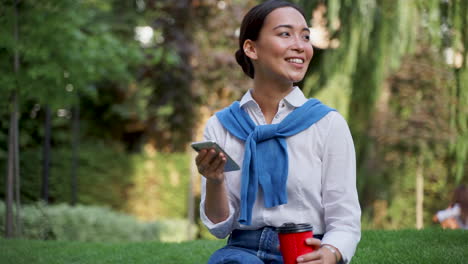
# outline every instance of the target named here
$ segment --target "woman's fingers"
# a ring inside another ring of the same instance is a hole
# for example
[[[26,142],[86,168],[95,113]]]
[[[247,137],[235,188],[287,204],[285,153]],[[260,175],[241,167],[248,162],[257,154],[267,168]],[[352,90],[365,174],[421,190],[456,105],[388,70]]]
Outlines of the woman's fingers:
[[[196,158],[196,162],[199,169],[199,171],[205,169],[203,168],[207,168],[210,164],[213,158],[215,157],[216,153],[214,150],[215,149],[204,149],[202,150],[201,150]]]
[[[297,261],[302,264],[303,263],[311,264],[314,263],[322,263],[323,257],[322,253],[318,250],[316,249],[319,249],[321,244],[321,240],[313,238],[309,238],[304,242],[308,245],[314,248],[315,250],[314,252],[306,254],[303,255],[298,257]]]
[[[201,150],[195,159],[199,173],[206,177],[211,178],[218,179],[219,174],[222,174],[226,160],[225,156],[221,153],[218,154],[214,149],[210,149],[206,150]]]
[[[201,159],[201,164],[208,166],[210,165],[213,160],[216,156],[216,151],[214,149],[211,149],[207,150],[206,154],[202,160]]]
[[[203,158],[204,158],[207,152],[207,150],[205,149],[203,149],[199,151],[195,159],[195,161],[197,165],[198,166]]]
[[[213,162],[212,166],[215,167],[215,171],[218,175],[219,174],[223,173],[225,164],[226,164],[226,159],[222,153],[221,152],[218,156],[218,158]]]
[[[208,173],[213,173],[217,175],[222,173],[224,169],[225,158],[223,154],[220,153],[213,157],[213,158],[210,164],[209,163],[209,167],[207,170]]]
[[[320,262],[322,259],[322,255],[320,252],[316,251],[314,251],[314,252],[302,255],[297,258],[297,262],[300,263],[314,263],[314,262],[311,261],[319,261],[315,263],[320,263],[322,262]]]
[[[314,238],[310,238],[306,239],[305,243],[310,246],[314,248],[316,250],[320,248],[321,244],[321,240]]]

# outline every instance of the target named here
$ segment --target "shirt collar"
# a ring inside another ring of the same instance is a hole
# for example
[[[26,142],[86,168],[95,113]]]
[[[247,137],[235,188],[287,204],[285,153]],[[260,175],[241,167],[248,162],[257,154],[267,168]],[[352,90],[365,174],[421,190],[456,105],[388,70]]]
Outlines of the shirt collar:
[[[299,87],[295,86],[294,86],[292,90],[283,100],[290,105],[294,107],[299,107],[303,105],[307,100],[307,99]],[[253,103],[257,104],[251,94],[252,89],[248,89],[250,90],[246,92],[242,98],[240,102],[240,107],[242,107],[248,103]]]

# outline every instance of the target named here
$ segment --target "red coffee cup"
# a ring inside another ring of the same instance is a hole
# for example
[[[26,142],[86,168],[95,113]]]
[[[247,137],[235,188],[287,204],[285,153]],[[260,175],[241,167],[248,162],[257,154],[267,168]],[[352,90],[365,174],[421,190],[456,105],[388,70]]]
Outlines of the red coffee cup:
[[[278,233],[280,244],[280,250],[282,254],[283,258],[284,264],[296,264],[298,257],[307,253],[313,252],[314,248],[306,244],[305,239],[313,237],[313,228],[310,224],[304,223],[297,224],[291,223],[286,223],[281,226],[275,229]]]

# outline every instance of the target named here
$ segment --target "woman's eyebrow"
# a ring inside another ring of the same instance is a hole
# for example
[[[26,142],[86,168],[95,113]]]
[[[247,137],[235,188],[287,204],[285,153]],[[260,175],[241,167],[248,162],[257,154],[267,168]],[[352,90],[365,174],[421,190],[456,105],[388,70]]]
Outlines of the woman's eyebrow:
[[[278,28],[284,27],[286,28],[293,29],[293,26],[291,25],[286,24],[283,24],[279,25],[273,28],[273,30],[276,30]],[[304,27],[302,30],[302,31],[306,31],[310,32],[310,29],[308,27]]]

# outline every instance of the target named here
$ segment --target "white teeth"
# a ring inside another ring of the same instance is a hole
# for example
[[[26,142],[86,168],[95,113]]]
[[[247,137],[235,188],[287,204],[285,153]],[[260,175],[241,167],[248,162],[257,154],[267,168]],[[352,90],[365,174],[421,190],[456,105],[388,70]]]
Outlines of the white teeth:
[[[291,58],[286,60],[289,62],[301,64],[305,62],[304,61],[303,59],[295,58]]]

